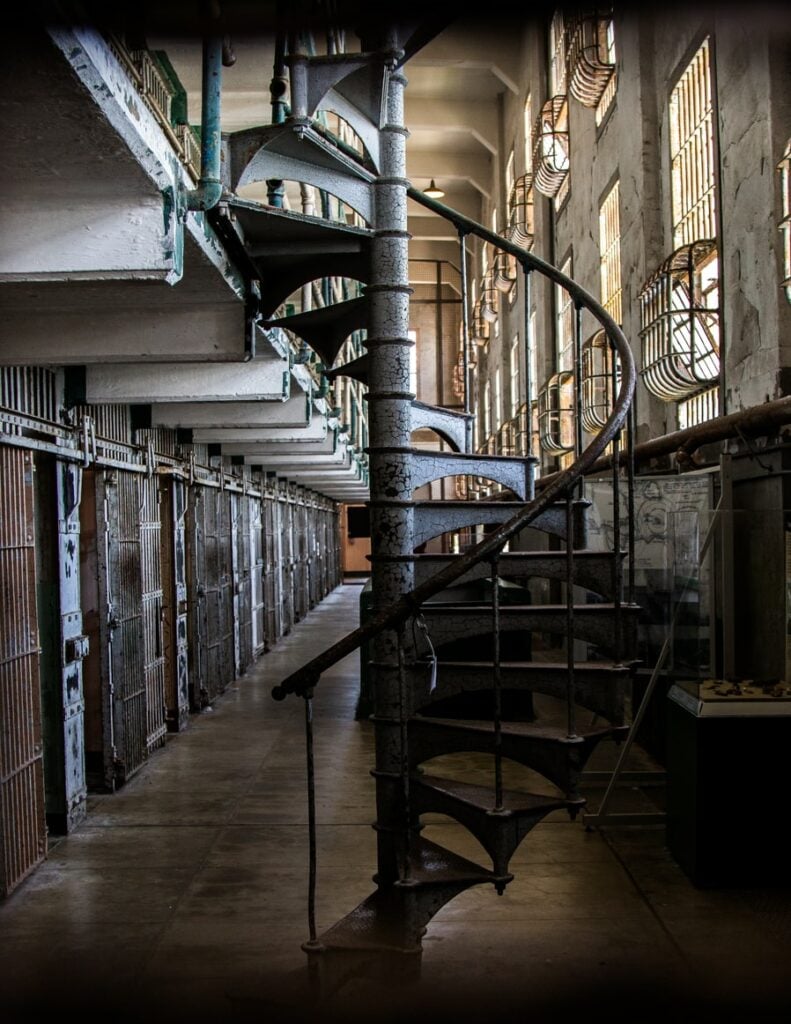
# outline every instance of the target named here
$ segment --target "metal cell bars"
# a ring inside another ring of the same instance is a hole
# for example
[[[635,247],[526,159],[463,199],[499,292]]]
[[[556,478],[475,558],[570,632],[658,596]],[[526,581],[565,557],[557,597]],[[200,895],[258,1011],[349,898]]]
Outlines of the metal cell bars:
[[[507,238],[515,244],[527,249],[532,247],[535,235],[533,174],[527,172],[516,180],[511,190],[508,202],[508,221],[505,233]]]
[[[0,447],[0,587],[6,603],[0,621],[0,815],[0,895],[6,896],[40,863],[46,852],[46,835],[43,770],[34,530],[32,452]]]
[[[133,440],[129,405],[114,405],[78,406],[75,410],[78,422],[84,417],[90,417],[97,437],[120,444],[133,445]]]
[[[566,95],[555,95],[545,102],[537,119],[534,134],[535,139],[533,156],[534,176],[534,185],[542,194],[550,198],[554,197],[558,194],[568,175],[569,165],[568,105]]]
[[[610,94],[609,101],[614,93],[615,67],[615,50],[612,11],[607,9],[576,14],[571,20],[567,30],[567,63],[569,92],[585,106],[598,109],[606,91]]]
[[[706,38],[670,94],[669,107],[673,241],[675,247],[690,245],[698,240],[716,237],[715,151],[709,42]]]
[[[646,386],[651,393],[665,401],[681,400],[707,389],[719,379],[720,366],[717,246],[714,240],[706,240],[683,246],[671,255],[649,279],[640,291],[641,329],[643,364],[641,372]]]
[[[40,367],[11,366],[0,368],[0,407],[50,422],[58,422],[58,402],[56,374],[51,369]]]

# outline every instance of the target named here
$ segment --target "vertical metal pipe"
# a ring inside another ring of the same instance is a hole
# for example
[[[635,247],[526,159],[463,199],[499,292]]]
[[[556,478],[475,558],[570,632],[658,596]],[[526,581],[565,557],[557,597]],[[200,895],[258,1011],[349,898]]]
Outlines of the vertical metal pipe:
[[[221,167],[221,106],[223,42],[221,37],[206,37],[203,42],[202,73],[201,150],[201,172],[197,188],[187,193],[188,210],[208,210],[216,206],[222,196]]]
[[[532,353],[534,341],[531,330],[532,284],[532,269],[523,263],[524,285],[524,326],[525,348],[525,391],[527,411],[527,445],[526,454],[530,457],[534,454],[532,449],[533,445],[532,430],[532,391],[533,387],[532,374]]]
[[[435,282],[435,295],[436,303],[435,324],[436,346],[435,352],[436,362],[436,393],[435,404],[441,407],[444,403],[444,375],[443,370],[444,366],[443,351],[443,314],[442,291],[442,263],[438,259],[435,265],[436,269]]]
[[[576,736],[575,673],[574,642],[574,604],[573,600],[574,560],[574,497],[573,492],[569,491],[566,496],[566,630],[567,652],[567,733],[570,738]]]
[[[499,567],[499,554],[491,559],[492,585],[492,624],[493,646],[493,690],[494,706],[493,710],[494,730],[495,778],[495,812],[501,812],[503,808],[502,745],[502,703],[501,682],[500,617],[498,575]]]
[[[465,231],[459,230],[461,280],[462,300],[462,338],[463,394],[464,412],[469,414],[471,410],[469,370],[469,322],[466,235]]]

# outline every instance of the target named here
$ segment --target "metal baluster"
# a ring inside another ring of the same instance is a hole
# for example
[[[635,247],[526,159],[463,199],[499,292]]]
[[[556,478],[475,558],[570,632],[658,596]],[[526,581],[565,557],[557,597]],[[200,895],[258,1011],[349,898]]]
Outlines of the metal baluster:
[[[575,677],[574,642],[574,605],[573,601],[574,557],[574,496],[573,491],[569,490],[566,495],[566,628],[567,650],[567,733],[570,738],[576,736]]]
[[[495,802],[494,813],[501,813],[503,809],[502,746],[502,725],[501,721],[502,711],[500,645],[500,616],[498,579],[499,563],[499,552],[491,560],[492,582],[492,618],[493,640],[493,687],[494,707],[493,711],[494,727],[495,781]]]
[[[310,939],[307,945],[312,948],[318,946],[315,916],[317,865],[316,815],[314,753],[313,746],[313,715],[312,702],[313,692],[311,688],[305,694],[305,727],[308,803],[309,857],[308,918]]]
[[[527,444],[526,453],[529,458],[533,455],[532,446],[533,441],[532,436],[532,356],[533,340],[531,336],[532,275],[532,269],[523,264],[525,290],[524,299],[525,304],[524,311],[525,353],[525,385],[527,416],[526,424],[527,430]]]
[[[612,440],[612,491],[613,513],[613,546],[614,550],[613,573],[613,596],[615,616],[615,660],[619,662],[622,658],[622,639],[623,633],[622,608],[623,568],[621,553],[620,481],[620,452],[621,430],[619,429]],[[610,369],[613,395],[617,393],[616,356],[615,350],[611,346],[611,365]]]
[[[575,300],[574,336],[573,340],[574,348],[574,364],[573,368],[575,395],[574,409],[575,421],[575,459],[579,458],[583,448],[583,428],[582,375],[581,362],[582,344],[581,340],[582,328],[582,306]],[[578,497],[584,497],[585,487],[584,476],[580,476],[578,481],[577,488]]]
[[[463,392],[464,412],[469,414],[471,410],[469,372],[469,321],[468,298],[467,263],[466,242],[466,232],[459,230],[461,284],[462,320]]]
[[[633,398],[629,409],[627,433],[627,503],[628,525],[628,587],[627,598],[629,603],[633,605],[635,598],[635,529],[635,436],[637,417]],[[629,652],[633,656],[635,651]]]
[[[411,832],[408,739],[408,731],[407,722],[408,718],[406,678],[404,652],[405,633],[404,624],[400,623],[397,634],[399,703],[400,745],[400,770],[402,789],[403,811],[403,833],[401,882],[408,882],[411,876],[410,855]]]

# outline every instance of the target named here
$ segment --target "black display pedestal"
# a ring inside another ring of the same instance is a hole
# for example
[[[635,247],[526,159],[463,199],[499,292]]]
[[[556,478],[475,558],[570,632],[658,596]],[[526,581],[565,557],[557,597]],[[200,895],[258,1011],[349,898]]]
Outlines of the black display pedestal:
[[[791,878],[791,844],[788,822],[789,776],[791,772],[791,700],[704,700],[675,684],[668,693],[667,800],[667,842],[672,855],[697,887],[758,887],[788,885]]]

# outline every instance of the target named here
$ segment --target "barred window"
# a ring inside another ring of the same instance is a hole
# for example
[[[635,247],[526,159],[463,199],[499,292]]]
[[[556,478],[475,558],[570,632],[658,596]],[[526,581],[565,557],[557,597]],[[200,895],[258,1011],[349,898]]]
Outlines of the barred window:
[[[533,129],[532,106],[532,101],[529,92],[525,100],[524,111],[524,170],[526,174],[532,172],[533,140],[532,127]]]
[[[710,56],[709,41],[707,37],[671,92],[669,106],[672,194],[673,248],[716,237],[714,137]]]
[[[617,180],[601,202],[599,213],[600,279],[602,305],[618,324],[622,322],[622,296],[620,254],[619,184]]]
[[[555,322],[556,364],[559,371],[573,370],[573,351],[574,309],[573,300],[569,292],[564,288],[555,284]],[[572,277],[572,259],[570,255],[560,268],[561,272],[568,277]]]
[[[516,418],[521,402],[520,348],[520,339],[519,334],[515,334],[512,339],[509,357],[510,381],[510,418]]]
[[[780,225],[783,235],[783,283],[788,301],[791,302],[791,139],[789,139],[782,159],[779,165],[781,180],[782,206],[782,219]]]
[[[567,73],[566,68],[566,43],[564,17],[562,11],[558,10],[554,13],[550,27],[549,45],[550,67],[549,71],[550,89],[553,96],[566,92]]]
[[[674,252],[647,281],[640,294],[643,357],[641,374],[649,391],[665,401],[677,401],[679,425],[691,426],[709,419],[719,411],[720,336],[719,258],[717,241],[716,190],[716,142],[713,113],[713,85],[709,38],[700,45],[670,94],[668,107],[671,169],[671,200]]]

